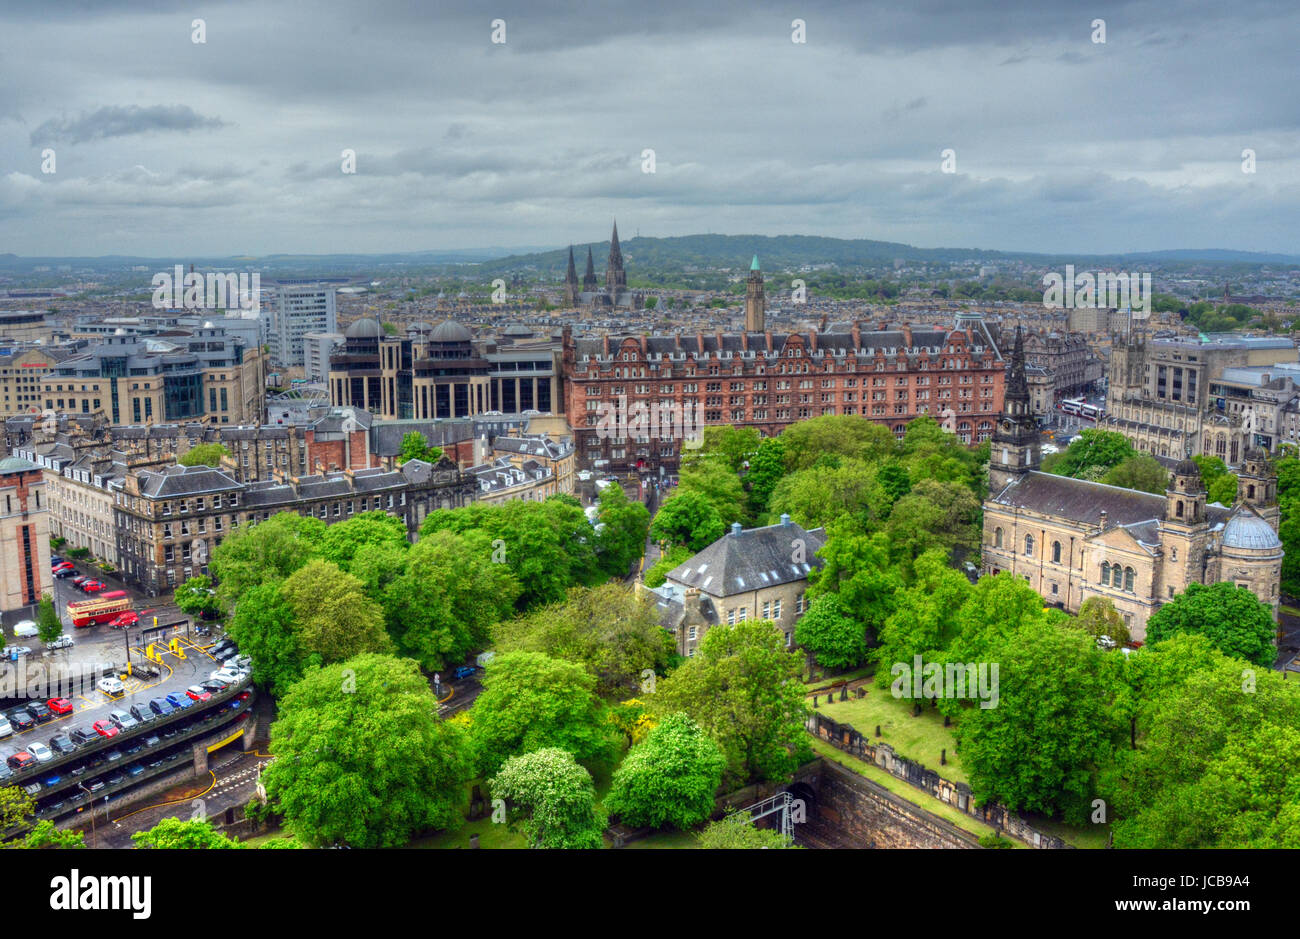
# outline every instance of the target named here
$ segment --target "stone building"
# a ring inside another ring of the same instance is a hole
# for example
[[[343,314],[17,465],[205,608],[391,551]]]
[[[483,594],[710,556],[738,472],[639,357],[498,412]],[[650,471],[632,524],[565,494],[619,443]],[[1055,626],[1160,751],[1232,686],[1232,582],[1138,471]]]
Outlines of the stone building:
[[[736,522],[730,532],[667,574],[663,586],[646,591],[657,604],[661,623],[674,634],[679,655],[693,657],[710,626],[756,619],[772,621],[783,634],[787,648],[794,648],[794,625],[807,609],[806,593],[809,571],[824,564],[816,553],[826,544],[824,529],[806,530],[783,514],[778,525],[745,530]]]
[[[45,470],[50,508],[50,535],[64,538],[69,548],[86,548],[92,557],[118,565],[114,515],[115,493],[121,486],[127,470],[126,465],[109,453],[100,451],[86,453],[58,468]]]
[[[1024,339],[1024,352],[1033,413],[1039,417],[1051,414],[1062,399],[1082,395],[1101,379],[1103,371],[1102,360],[1093,353],[1084,335],[1076,333],[1046,332],[1026,332]]]
[[[46,410],[43,388],[44,379],[58,363],[72,354],[69,349],[31,347],[0,355],[0,419],[27,414],[40,416]]]
[[[40,466],[19,457],[0,458],[0,613],[32,607],[39,603],[42,594],[52,592],[52,577],[50,559],[49,503],[46,497],[46,481]]]
[[[644,294],[628,289],[622,253],[615,220],[612,232],[604,288],[598,288],[592,252],[589,245],[586,273],[580,286],[577,279],[572,246],[570,246],[564,289],[565,304],[572,307],[583,306],[609,310],[641,310],[644,306]]]
[[[908,421],[925,413],[944,420],[964,443],[977,443],[989,438],[1001,407],[1006,363],[979,315],[959,314],[953,328],[915,328],[907,324],[895,329],[865,330],[858,324],[831,327],[828,332],[646,335],[574,339],[567,326],[564,332],[565,411],[575,436],[579,465],[621,473],[676,473],[682,440],[694,437],[708,424],[755,428],[764,436],[776,435],[792,423],[824,414],[857,415],[887,426],[901,439]]]
[[[1123,617],[1134,639],[1143,640],[1148,617],[1192,583],[1233,582],[1250,589],[1277,614],[1282,550],[1277,533],[1277,478],[1263,450],[1248,451],[1241,470],[1237,507],[1208,504],[1197,466],[1189,458],[1177,463],[1163,496],[1039,472],[1038,436],[1027,416],[1029,407],[1018,343],[1004,413],[993,440],[989,496],[984,505],[982,568],[985,574],[1008,572],[1024,579],[1050,603],[1075,614],[1088,597],[1108,597]]]

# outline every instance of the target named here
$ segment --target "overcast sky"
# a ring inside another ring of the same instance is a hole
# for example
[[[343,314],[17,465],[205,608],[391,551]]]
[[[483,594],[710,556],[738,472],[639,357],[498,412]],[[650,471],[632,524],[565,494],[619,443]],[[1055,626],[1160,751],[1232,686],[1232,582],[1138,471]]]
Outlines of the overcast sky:
[[[1211,247],[1300,253],[1300,98],[1296,70],[1300,8],[1288,2],[993,2],[918,0],[886,5],[794,0],[647,0],[561,4],[543,0],[292,2],[86,2],[0,3],[0,252],[34,255],[135,254],[168,257],[235,254],[376,252],[578,243],[606,238],[614,215],[623,235],[810,234],[901,241],[917,245],[1079,253]],[[356,174],[341,172],[342,150],[356,151]],[[190,41],[195,17],[205,19],[206,44]],[[506,20],[505,44],[490,41],[494,18]],[[942,150],[955,150],[956,173],[941,172]],[[806,43],[791,42],[795,18],[806,22]],[[1241,171],[1245,148],[1256,151],[1256,173]],[[41,173],[45,149],[55,150],[56,173]],[[655,150],[656,173],[642,172],[644,149]],[[1105,19],[1105,44],[1092,42],[1097,18]]]

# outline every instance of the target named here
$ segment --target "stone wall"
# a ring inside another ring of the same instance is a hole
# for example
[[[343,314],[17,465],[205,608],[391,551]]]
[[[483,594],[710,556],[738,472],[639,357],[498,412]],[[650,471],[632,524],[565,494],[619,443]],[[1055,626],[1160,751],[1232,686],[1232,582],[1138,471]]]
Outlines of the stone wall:
[[[823,760],[821,788],[815,810],[822,821],[863,846],[883,848],[934,849],[967,849],[980,847],[975,836],[897,796],[870,780],[830,760]]]
[[[1060,838],[1040,832],[1015,813],[996,803],[977,806],[968,784],[949,781],[923,765],[896,754],[887,743],[874,744],[850,725],[837,722],[815,711],[808,718],[806,726],[808,731],[836,748],[881,768],[898,778],[972,817],[1001,831],[1004,835],[1015,838],[1033,847],[1058,849],[1072,847]],[[823,803],[826,789],[823,785]]]

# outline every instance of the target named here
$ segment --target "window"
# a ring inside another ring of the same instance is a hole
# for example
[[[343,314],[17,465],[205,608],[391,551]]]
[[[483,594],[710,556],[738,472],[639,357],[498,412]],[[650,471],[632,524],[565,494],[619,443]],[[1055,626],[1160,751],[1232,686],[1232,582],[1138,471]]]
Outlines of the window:
[[[1032,535],[1026,535],[1024,542],[1024,554],[1027,556],[1032,556],[1034,549],[1034,540]]]
[[[994,538],[994,547],[1001,549],[1003,546],[1003,530],[999,527],[995,529]]]
[[[1128,566],[1124,571],[1124,585],[1123,589],[1127,592],[1135,592],[1135,570]]]
[[[1060,541],[1053,542],[1052,557],[1052,561],[1057,564],[1061,563],[1062,550]]]
[[[1110,566],[1108,562],[1104,562],[1101,566],[1101,571],[1100,580],[1102,585],[1109,585],[1110,581]]]

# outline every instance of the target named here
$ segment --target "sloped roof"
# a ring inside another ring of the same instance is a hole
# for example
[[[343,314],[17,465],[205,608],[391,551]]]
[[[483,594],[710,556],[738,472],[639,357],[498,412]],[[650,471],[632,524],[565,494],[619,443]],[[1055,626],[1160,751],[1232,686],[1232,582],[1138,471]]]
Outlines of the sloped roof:
[[[989,500],[995,503],[1066,519],[1084,525],[1099,524],[1102,511],[1106,512],[1108,525],[1132,526],[1164,518],[1166,496],[1041,472],[1029,472]],[[1210,503],[1206,511],[1211,526],[1225,521],[1229,513],[1225,508]]]
[[[791,521],[776,525],[728,533],[667,574],[667,579],[718,597],[725,597],[806,579],[811,568],[820,568],[823,562],[815,554],[825,543],[824,529],[807,530]],[[797,540],[803,542],[801,563],[794,561]]]

